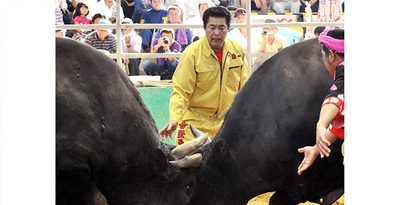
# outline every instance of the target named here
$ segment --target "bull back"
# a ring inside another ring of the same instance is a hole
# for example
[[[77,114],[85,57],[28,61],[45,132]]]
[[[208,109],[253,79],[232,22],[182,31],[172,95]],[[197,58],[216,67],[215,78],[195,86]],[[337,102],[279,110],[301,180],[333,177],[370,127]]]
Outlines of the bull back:
[[[193,200],[194,204],[202,204],[205,197],[210,200],[210,204],[242,204],[259,194],[271,191],[283,191],[288,193],[293,200],[298,202],[317,198],[338,187],[343,186],[343,172],[342,158],[339,148],[340,142],[333,144],[332,153],[328,159],[317,160],[314,165],[301,176],[297,176],[297,168],[303,157],[296,150],[303,146],[315,144],[315,126],[318,119],[321,104],[332,81],[321,60],[321,48],[316,39],[295,44],[283,50],[264,62],[250,78],[243,88],[237,95],[230,109],[226,115],[222,126],[209,148],[210,152],[202,169],[202,174],[199,180],[199,186]]]

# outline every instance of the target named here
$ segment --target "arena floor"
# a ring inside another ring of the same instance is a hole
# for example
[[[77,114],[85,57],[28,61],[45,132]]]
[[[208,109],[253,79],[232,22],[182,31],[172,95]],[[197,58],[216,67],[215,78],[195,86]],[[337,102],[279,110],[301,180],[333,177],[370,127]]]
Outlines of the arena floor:
[[[269,199],[272,195],[275,192],[269,192],[255,197],[248,202],[247,205],[268,205],[269,201]],[[332,204],[335,205],[344,205],[344,195],[343,195],[334,203]],[[305,202],[307,203],[302,203],[299,205],[318,205],[318,204],[310,202]]]

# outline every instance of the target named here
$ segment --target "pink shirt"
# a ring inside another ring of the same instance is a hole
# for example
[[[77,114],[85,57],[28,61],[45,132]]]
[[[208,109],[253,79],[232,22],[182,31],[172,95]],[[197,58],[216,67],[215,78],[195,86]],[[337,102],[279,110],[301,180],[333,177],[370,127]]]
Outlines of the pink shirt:
[[[76,16],[73,20],[73,23],[76,24],[76,23],[81,24],[91,24],[92,22],[91,20],[85,17],[80,16]]]

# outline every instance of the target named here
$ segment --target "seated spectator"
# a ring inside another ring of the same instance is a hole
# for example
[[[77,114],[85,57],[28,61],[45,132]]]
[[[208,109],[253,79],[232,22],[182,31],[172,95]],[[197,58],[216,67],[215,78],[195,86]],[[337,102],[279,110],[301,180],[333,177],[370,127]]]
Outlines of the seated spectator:
[[[100,0],[99,3],[98,1],[95,9],[94,7],[95,13],[99,13],[103,14],[108,20],[111,16],[112,17],[116,18],[117,12],[117,5],[115,1],[113,0]],[[124,15],[122,7],[120,5],[120,19],[124,19]]]
[[[89,13],[87,17],[91,19],[92,19],[92,18],[96,13],[95,9],[96,11],[97,5],[97,0],[71,0],[72,5],[75,9],[77,8],[77,4],[79,3],[83,3],[87,5],[88,7],[89,9],[90,7]]]
[[[247,48],[247,29],[245,28],[234,28],[227,34],[227,38],[230,39],[237,41],[243,48],[245,51]],[[247,13],[245,9],[243,8],[238,8],[234,13],[234,22],[237,23],[246,23],[247,20],[246,15]]]
[[[318,12],[319,4],[319,0],[300,0],[301,4],[299,11],[302,12],[306,12],[306,2],[308,2],[310,4],[312,12]]]
[[[325,29],[325,27],[323,26],[319,26],[315,28],[313,34],[314,32],[315,37],[319,37],[319,36]]]
[[[151,0],[152,9],[149,10],[143,13],[141,17],[140,23],[143,24],[149,24],[153,23],[158,24],[162,24],[166,22],[167,16],[167,11],[163,9],[164,1],[165,0]],[[142,47],[143,51],[147,52],[149,49],[151,45],[154,29],[141,29],[140,31],[140,35],[142,38]]]
[[[108,53],[116,53],[117,42],[115,36],[111,34],[111,30],[109,29],[96,29],[96,30],[90,33],[85,37],[84,42],[88,44],[97,49],[104,51]],[[98,24],[110,25],[112,24],[108,20],[103,18],[104,19],[99,20]]]
[[[133,29],[134,28],[123,28],[122,31],[122,35],[121,41],[122,49],[123,53],[141,53],[142,39]],[[124,58],[124,64],[128,66],[129,74],[131,76],[135,75],[139,75],[139,59],[135,58]],[[128,24],[132,25],[133,21],[129,18],[126,18],[122,20],[121,24]]]
[[[89,9],[87,5],[83,3],[78,3],[74,13],[73,24],[90,24],[92,23],[91,19],[90,19],[87,17],[89,13]],[[88,31],[86,30],[77,29],[75,32],[74,36],[72,38],[76,40],[78,40],[83,39],[86,35]],[[89,31],[90,33],[90,30]]]
[[[267,13],[268,11],[268,3],[267,5],[268,0],[251,0],[251,10],[254,11],[259,11],[263,13]],[[240,2],[241,8],[247,8],[247,5],[248,1],[246,0],[241,0]]]
[[[99,21],[106,18],[105,17],[105,16],[99,13],[95,13],[97,14],[93,15],[92,22],[92,24],[99,24]]]
[[[145,0],[134,0],[135,6],[133,14],[131,18],[132,19],[134,23],[140,23],[140,21],[142,14],[148,9],[152,9],[151,4],[146,4]]]
[[[65,29],[56,29],[55,32],[55,36],[58,37],[65,37]],[[63,23],[57,22],[56,21],[56,25],[65,25]]]
[[[123,11],[125,17],[127,18],[132,16],[134,11],[135,5],[135,4],[134,0],[121,0],[121,4]]]
[[[191,33],[190,29],[180,28],[176,28],[174,33],[175,41],[179,42],[182,48],[182,52],[190,43],[191,45],[192,41]],[[167,24],[180,24],[181,22],[181,10],[176,6],[172,6],[167,9],[168,15],[167,14],[168,21],[167,19]],[[160,31],[159,29],[155,38],[158,39],[160,36]]]
[[[300,4],[301,6],[300,0],[271,0],[271,5],[273,10],[277,13],[286,13],[285,10],[287,10],[291,12],[292,13],[299,13],[300,9]]]
[[[278,33],[278,29],[272,26],[268,26],[264,28],[263,27],[263,31],[261,35],[257,40],[257,51],[266,53],[266,55],[264,59],[265,60],[269,58],[284,48],[288,46],[288,44],[286,40],[283,36]],[[276,21],[272,19],[266,19],[265,23],[276,23]]]
[[[212,2],[209,0],[199,0],[198,8],[199,10],[198,14],[190,18],[185,22],[188,24],[198,24],[203,25],[203,17],[204,11],[213,6]],[[204,28],[191,28],[192,38],[192,42],[194,42],[199,39],[203,37],[205,34]]]
[[[174,57],[169,58],[158,58],[156,63],[149,61],[145,62],[143,66],[144,66],[144,70],[147,75],[160,75],[161,80],[168,79],[172,79],[172,77],[179,61],[179,59]],[[174,33],[173,29],[162,29],[160,38],[154,40],[153,45],[150,50],[151,53],[168,53],[175,52],[177,53],[181,52],[181,46],[178,42],[174,40]]]

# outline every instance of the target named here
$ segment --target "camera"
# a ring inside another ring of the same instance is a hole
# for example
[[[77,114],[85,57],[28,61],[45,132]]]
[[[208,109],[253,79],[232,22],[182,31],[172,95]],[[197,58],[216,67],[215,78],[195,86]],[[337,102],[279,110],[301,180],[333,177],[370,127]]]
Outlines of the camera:
[[[164,36],[163,41],[165,44],[169,44],[169,40],[166,36],[165,38]]]

